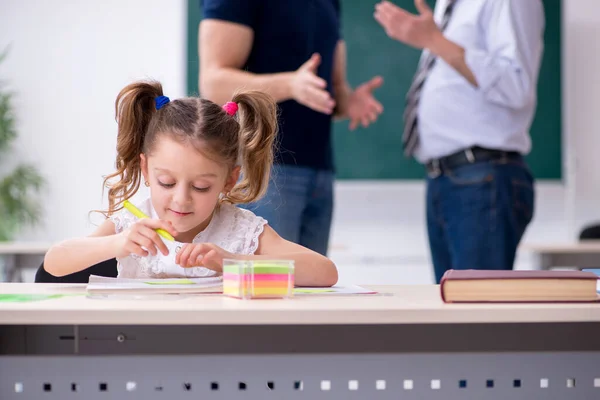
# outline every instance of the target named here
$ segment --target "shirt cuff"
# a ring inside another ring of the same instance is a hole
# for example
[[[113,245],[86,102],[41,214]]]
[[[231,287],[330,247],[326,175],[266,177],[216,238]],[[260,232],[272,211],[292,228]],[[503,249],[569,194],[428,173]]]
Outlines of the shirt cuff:
[[[500,79],[502,71],[494,62],[494,59],[485,51],[477,49],[465,49],[465,62],[473,74],[476,79],[478,87],[484,92],[488,92],[491,88],[495,86]]]

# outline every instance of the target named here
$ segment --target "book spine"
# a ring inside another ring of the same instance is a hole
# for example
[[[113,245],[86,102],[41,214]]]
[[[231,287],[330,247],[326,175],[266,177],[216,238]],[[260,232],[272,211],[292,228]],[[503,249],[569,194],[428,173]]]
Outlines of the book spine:
[[[449,271],[447,271],[442,277],[441,281],[440,279],[440,284],[439,289],[440,287],[440,292],[441,298],[444,303],[448,303],[448,301],[446,300],[444,288],[445,288],[445,284],[447,280]]]

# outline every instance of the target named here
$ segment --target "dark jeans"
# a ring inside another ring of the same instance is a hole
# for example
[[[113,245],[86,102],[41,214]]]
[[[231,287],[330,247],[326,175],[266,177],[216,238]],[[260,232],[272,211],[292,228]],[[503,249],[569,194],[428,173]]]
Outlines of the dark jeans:
[[[334,177],[333,172],[302,167],[282,165],[276,165],[273,169],[267,193],[263,199],[255,203],[243,206],[267,220],[270,226],[280,235],[284,238],[313,250],[326,256],[329,240],[333,209],[333,187]]]
[[[517,247],[533,215],[534,209],[534,181],[528,167],[521,157],[516,158],[477,162],[446,170],[437,177],[429,177],[427,183],[427,220],[429,241],[436,281],[439,283],[442,276],[447,269],[501,269],[512,270]]]

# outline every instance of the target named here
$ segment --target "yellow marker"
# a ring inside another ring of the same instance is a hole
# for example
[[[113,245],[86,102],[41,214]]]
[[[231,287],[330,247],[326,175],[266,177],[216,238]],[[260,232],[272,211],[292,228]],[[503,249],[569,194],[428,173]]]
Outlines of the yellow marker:
[[[123,203],[123,206],[135,216],[141,219],[146,218],[150,218],[126,199]],[[155,231],[160,235],[166,239],[171,241],[175,241],[174,237],[166,231],[160,228]]]

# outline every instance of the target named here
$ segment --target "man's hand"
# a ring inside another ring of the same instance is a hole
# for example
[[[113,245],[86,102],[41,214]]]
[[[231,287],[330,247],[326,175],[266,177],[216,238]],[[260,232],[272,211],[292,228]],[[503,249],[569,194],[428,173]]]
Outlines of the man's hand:
[[[386,0],[376,4],[374,17],[382,26],[389,37],[414,47],[421,49],[425,48],[435,55],[439,57],[461,74],[473,87],[478,87],[477,79],[465,60],[465,49],[458,44],[447,39],[436,25],[431,8],[426,4],[425,0],[414,0],[420,15],[411,14]]]
[[[415,4],[420,15],[412,14],[388,1],[383,1],[375,5],[375,10],[374,17],[384,29],[387,35],[391,38],[419,49],[430,48],[442,35],[434,20],[431,8],[426,4],[425,0],[415,0]]]
[[[321,59],[319,54],[313,54],[310,59],[303,64],[298,70],[293,73],[291,84],[291,88],[292,98],[298,102],[316,111],[326,114],[331,114],[335,106],[335,102],[328,91],[326,90],[327,84],[325,80],[317,76],[317,69],[320,63]]]
[[[383,77],[377,76],[359,86],[353,91],[348,100],[348,108],[347,113],[350,120],[349,130],[354,130],[360,123],[365,128],[377,120],[378,116],[383,112],[383,106],[376,99],[373,95],[373,91],[378,88],[383,84]]]

